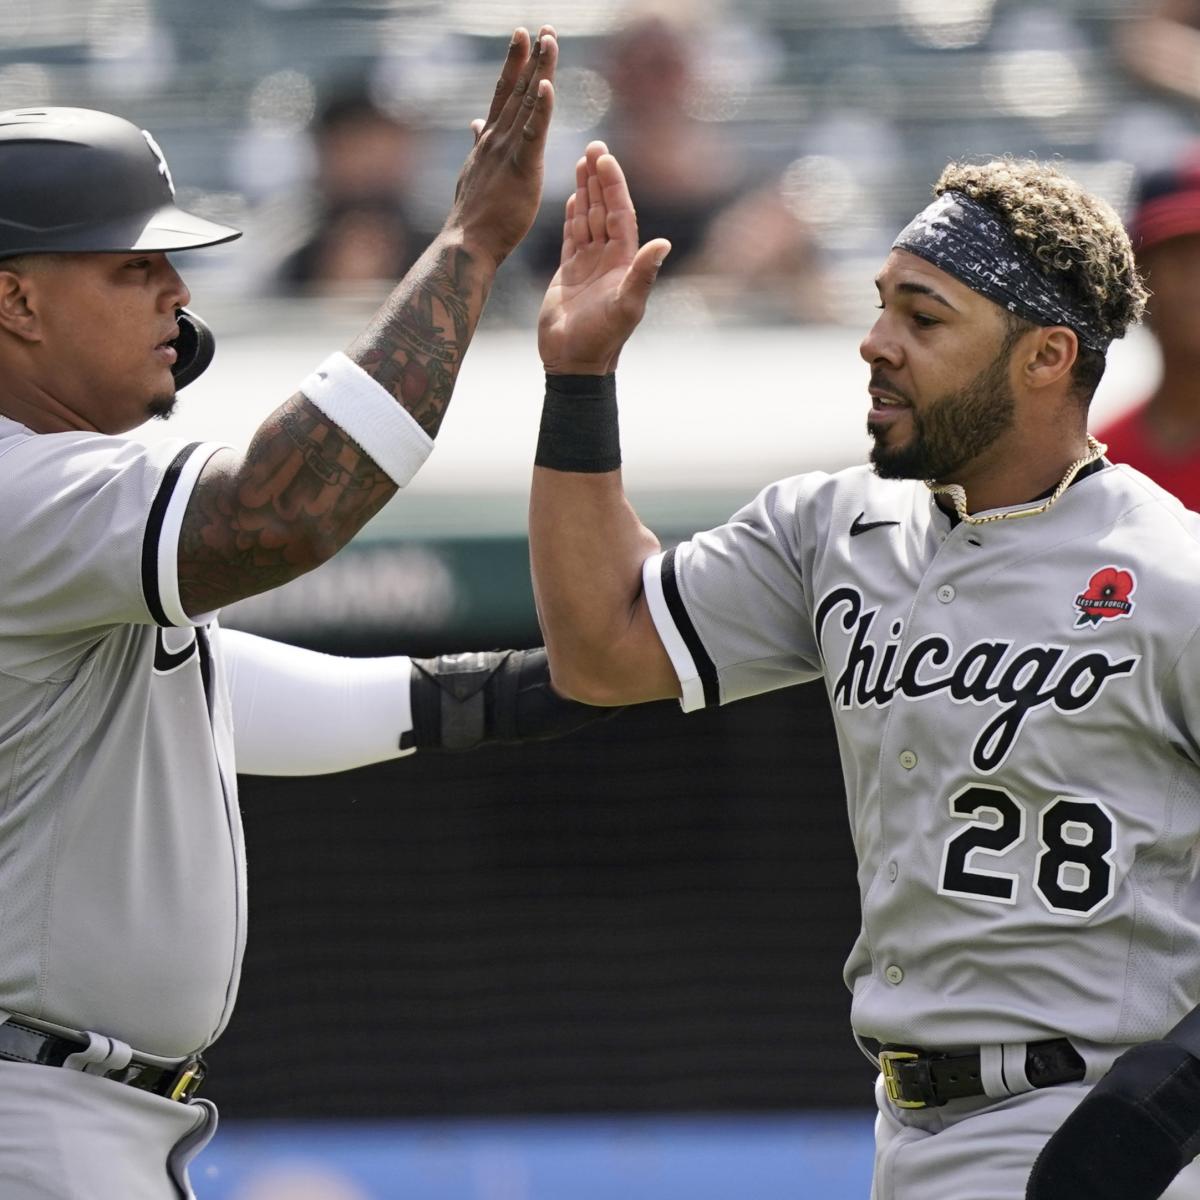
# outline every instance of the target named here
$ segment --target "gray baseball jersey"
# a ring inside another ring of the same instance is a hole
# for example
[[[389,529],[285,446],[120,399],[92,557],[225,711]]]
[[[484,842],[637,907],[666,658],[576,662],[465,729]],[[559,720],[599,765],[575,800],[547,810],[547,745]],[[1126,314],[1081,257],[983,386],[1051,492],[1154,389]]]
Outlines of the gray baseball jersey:
[[[771,486],[729,522],[647,561],[643,579],[654,620],[679,676],[685,709],[722,703],[823,675],[835,717],[859,871],[863,926],[846,965],[854,1029],[879,1041],[937,1048],[1021,1042],[1065,1034],[1096,1043],[1131,1043],[1160,1035],[1200,1000],[1200,888],[1195,887],[1200,843],[1200,519],[1132,468],[1107,466],[1077,481],[1045,514],[980,525],[951,522],[921,482],[881,481],[867,467],[788,479]]]
[[[0,616],[0,1007],[74,1028],[100,1030],[152,1055],[183,1056],[210,1043],[225,1024],[233,1001],[244,942],[244,867],[228,696],[211,620],[190,621],[180,605],[176,571],[177,539],[187,501],[201,469],[217,445],[174,442],[148,448],[127,440],[77,432],[35,435],[14,422],[0,418],[0,559],[5,564]]]

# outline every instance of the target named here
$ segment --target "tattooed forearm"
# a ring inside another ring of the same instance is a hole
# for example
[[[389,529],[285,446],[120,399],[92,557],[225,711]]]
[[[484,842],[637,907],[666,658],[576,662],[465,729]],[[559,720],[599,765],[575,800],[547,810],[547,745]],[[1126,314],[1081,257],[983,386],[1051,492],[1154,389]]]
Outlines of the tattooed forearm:
[[[484,305],[490,286],[490,274],[481,278],[482,289],[478,308],[472,316],[470,301],[472,277],[479,274],[471,257],[459,249],[451,258],[450,264],[439,258],[435,263],[432,275],[432,282],[441,292],[443,306],[454,322],[456,337],[464,350]]]
[[[393,294],[373,322],[349,349],[349,355],[398,400],[429,435],[435,437],[446,411],[464,355],[487,298],[494,268],[462,245],[437,241]]]
[[[206,612],[279,585],[315,567],[347,542],[396,490],[394,482],[363,451],[302,396],[296,396],[263,423],[242,461],[215,457],[205,469],[191,497],[181,529],[178,554],[181,601],[189,615]]]
[[[204,613],[286,582],[318,565],[351,539],[396,491],[393,481],[342,430],[301,395],[281,407],[261,426],[244,457],[217,456],[205,468],[188,505],[179,542],[179,583],[184,609],[191,614]],[[350,349],[348,354],[396,398],[431,437],[440,427],[464,356],[487,298],[495,264],[448,237],[437,239]]]

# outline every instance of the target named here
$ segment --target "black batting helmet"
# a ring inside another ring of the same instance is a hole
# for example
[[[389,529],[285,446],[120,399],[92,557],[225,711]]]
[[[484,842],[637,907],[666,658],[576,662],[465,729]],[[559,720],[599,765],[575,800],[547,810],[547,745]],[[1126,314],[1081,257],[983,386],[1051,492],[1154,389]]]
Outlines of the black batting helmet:
[[[177,208],[174,186],[165,158],[150,134],[124,119],[94,110],[50,107],[0,111],[0,258],[36,252],[112,252],[181,250],[216,244],[240,237],[239,231]]]
[[[240,231],[177,208],[173,180],[162,152],[150,134],[120,117],[94,110],[53,107],[0,111],[0,260],[28,253],[166,251],[189,249],[225,242],[241,236]],[[177,317],[181,333],[174,344],[179,358],[173,368],[177,389],[194,380],[210,363],[215,345],[210,329],[195,313],[183,308]]]

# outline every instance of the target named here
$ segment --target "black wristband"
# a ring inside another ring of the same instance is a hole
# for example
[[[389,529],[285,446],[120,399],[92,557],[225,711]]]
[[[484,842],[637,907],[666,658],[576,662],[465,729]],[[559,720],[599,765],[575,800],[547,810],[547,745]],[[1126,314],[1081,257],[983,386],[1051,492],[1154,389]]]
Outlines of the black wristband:
[[[545,397],[535,461],[536,466],[567,472],[600,473],[616,470],[621,464],[615,375],[595,376],[547,375]]]

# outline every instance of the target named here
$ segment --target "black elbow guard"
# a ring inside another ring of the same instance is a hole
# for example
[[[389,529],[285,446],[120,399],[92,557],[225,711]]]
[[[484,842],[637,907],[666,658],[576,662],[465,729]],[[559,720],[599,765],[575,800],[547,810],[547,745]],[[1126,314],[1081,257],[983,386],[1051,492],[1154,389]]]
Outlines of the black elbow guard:
[[[430,659],[412,659],[411,700],[413,727],[410,741],[401,742],[421,749],[468,750],[487,743],[509,743],[558,737],[620,710],[591,706],[564,698],[552,689],[545,649],[530,650],[452,654]]]
[[[1156,1200],[1200,1150],[1200,1062],[1174,1041],[1162,1040],[1141,1044],[1123,1054],[1044,1146],[1035,1164],[1026,1191],[1026,1200]]]

